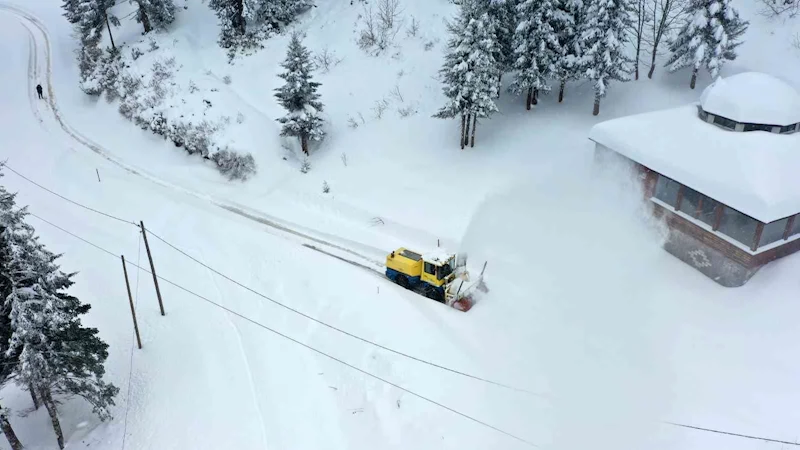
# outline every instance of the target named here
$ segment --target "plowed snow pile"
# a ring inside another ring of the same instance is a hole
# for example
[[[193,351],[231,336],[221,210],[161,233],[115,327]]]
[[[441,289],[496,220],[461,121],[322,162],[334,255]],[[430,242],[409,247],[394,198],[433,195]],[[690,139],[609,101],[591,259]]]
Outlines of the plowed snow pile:
[[[488,260],[486,278],[490,291],[471,312],[480,322],[496,324],[503,332],[486,335],[487,344],[508,359],[522,359],[530,374],[526,383],[544,394],[542,416],[531,424],[538,443],[562,449],[702,448],[706,445],[728,443],[728,438],[667,426],[662,421],[705,423],[720,428],[767,432],[783,437],[792,427],[788,418],[777,425],[765,419],[775,413],[764,409],[756,423],[743,424],[733,408],[743,396],[756,395],[788,406],[779,386],[790,387],[790,377],[764,371],[757,375],[771,377],[776,384],[754,389],[746,361],[781,335],[747,333],[757,309],[762,319],[782,308],[797,309],[780,292],[772,266],[765,270],[747,287],[732,291],[715,285],[661,249],[666,227],[650,218],[628,173],[618,167],[610,170],[585,170],[524,183],[488,198],[475,214],[462,243],[472,262]],[[773,293],[768,305],[754,301],[767,278]],[[753,442],[731,439],[730,448],[752,448]],[[511,349],[525,349],[522,355]],[[778,326],[765,324],[763,330]]]

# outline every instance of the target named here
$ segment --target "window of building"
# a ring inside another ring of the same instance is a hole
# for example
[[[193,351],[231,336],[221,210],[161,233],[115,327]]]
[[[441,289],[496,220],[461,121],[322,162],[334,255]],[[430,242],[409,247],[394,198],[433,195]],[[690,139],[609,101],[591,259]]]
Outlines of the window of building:
[[[702,205],[704,196],[698,192],[684,185],[683,195],[680,206],[680,211],[694,218],[698,217],[698,211]]]
[[[796,215],[794,220],[792,229],[790,231],[789,236],[794,236],[792,235],[800,234],[800,214]]]
[[[714,119],[713,123],[727,129],[734,130],[736,125],[736,122],[732,120],[719,116],[715,116]]]
[[[669,178],[662,175],[659,175],[655,188],[654,197],[669,205],[674,206],[677,200],[677,195],[680,188],[680,184]]]
[[[756,124],[746,123],[744,127],[743,131],[747,132],[748,131],[759,131],[772,132],[773,125]]]
[[[758,246],[762,247],[783,239],[783,237],[789,217],[766,224],[763,229]]]
[[[697,107],[698,111],[698,116],[701,120],[706,121],[707,121],[708,117],[708,113],[705,111],[698,105]]]
[[[719,204],[718,202],[711,198],[706,196],[702,196],[701,206],[700,213],[698,217],[699,220],[712,227],[716,224],[716,209]]]
[[[723,210],[719,231],[724,234],[745,245],[749,248],[752,244],[755,237],[755,233],[758,223],[756,220],[732,208],[725,206]]]
[[[796,130],[797,124],[791,124],[793,125],[782,126],[780,130],[781,135],[782,134],[787,134],[792,133]]]

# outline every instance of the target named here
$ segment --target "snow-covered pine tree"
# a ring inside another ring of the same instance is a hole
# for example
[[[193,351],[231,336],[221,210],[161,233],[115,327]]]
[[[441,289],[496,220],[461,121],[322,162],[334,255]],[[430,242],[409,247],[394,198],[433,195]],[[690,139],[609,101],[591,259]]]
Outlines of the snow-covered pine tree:
[[[54,262],[59,257],[51,253],[39,242],[32,227],[24,222],[25,209],[6,208],[6,204],[0,204],[0,220],[4,270],[12,292],[4,299],[4,307],[9,311],[11,335],[6,354],[18,356],[14,368],[15,382],[25,389],[33,389],[48,410],[60,448],[64,448],[64,440],[57,414],[54,395],[81,396],[93,405],[94,410],[103,420],[109,417],[108,409],[118,391],[116,387],[103,381],[103,365],[107,357],[107,345],[96,336],[98,330],[82,327],[79,316],[88,312],[89,306],[64,292],[72,283],[72,274],[64,274]]]
[[[625,54],[625,43],[627,39],[627,32],[632,23],[633,6],[630,0],[590,0],[587,7],[585,19],[580,34],[582,54],[578,61],[578,65],[584,76],[593,81],[595,92],[593,115],[599,114],[600,101],[606,95],[610,81],[630,81],[632,59]]]
[[[688,10],[688,15],[692,18],[681,29],[675,39],[670,42],[670,57],[666,64],[671,73],[682,68],[692,66],[691,89],[695,88],[697,73],[701,65],[705,65],[712,77],[715,79],[726,60],[734,60],[737,56],[735,50],[741,43],[740,39],[750,23],[741,19],[729,0],[691,0]]]
[[[495,54],[497,44],[493,21],[475,0],[466,0],[462,3],[458,19],[447,24],[451,36],[447,43],[448,50],[445,56],[445,62],[440,72],[444,84],[443,91],[449,102],[433,117],[440,118],[451,118],[462,116],[461,149],[468,144],[470,121],[472,124],[472,133],[469,146],[474,146],[475,127],[478,118],[488,117],[498,110],[495,101],[500,87],[499,78],[500,72],[499,65],[495,59]]]
[[[172,0],[131,0],[132,3],[136,3],[138,7],[137,22],[142,23],[144,29],[144,33],[150,32],[153,28],[158,29],[164,29],[175,20],[175,6]]]
[[[11,325],[11,308],[5,304],[4,300],[12,291],[12,282],[9,269],[13,255],[8,240],[22,222],[21,219],[22,215],[19,211],[15,211],[15,194],[8,193],[4,187],[0,185],[0,389],[7,382],[17,364],[18,354],[9,345],[12,334]],[[13,450],[21,450],[23,447],[8,419],[8,411],[0,406],[0,430],[5,436]]]
[[[246,35],[246,23],[244,15],[245,9],[244,0],[209,0],[209,7],[214,10],[220,22],[220,34],[219,43],[222,48],[231,49]]]
[[[489,3],[487,11],[494,24],[497,43],[495,51],[495,56],[500,72],[500,77],[505,73],[512,70],[515,58],[513,42],[515,30],[517,26],[517,20],[516,5],[521,0],[488,0]]]
[[[285,80],[285,84],[276,90],[275,96],[288,113],[283,117],[276,120],[283,124],[281,136],[295,136],[300,139],[302,151],[307,155],[309,154],[308,144],[310,140],[318,141],[324,138],[323,121],[319,114],[323,108],[317,89],[321,84],[312,80],[311,72],[313,68],[310,53],[302,43],[300,33],[294,32],[291,37],[286,58],[281,65],[286,71],[277,76]]]
[[[557,12],[554,0],[521,0],[517,6],[518,24],[514,34],[514,68],[516,75],[510,89],[517,95],[526,92],[526,109],[530,110],[532,103],[536,105],[536,97],[539,92],[548,92],[550,88],[546,79],[555,75],[556,65],[564,52],[559,42],[556,27],[561,25],[557,19]]]
[[[313,6],[313,0],[245,0],[254,4],[248,9],[252,10],[252,19],[260,23],[272,27],[276,32],[284,24],[288,23],[295,19],[298,14]]]
[[[91,42],[99,43],[104,26],[107,29],[112,47],[116,48],[111,30],[111,25],[119,26],[119,20],[114,16],[108,13],[108,9],[115,4],[115,0],[72,0],[76,2],[76,14],[68,13],[68,20],[77,17],[77,23],[80,33],[83,38],[82,41],[87,40]],[[70,3],[68,0],[65,7]]]
[[[582,0],[554,0],[556,7],[556,12],[554,16],[554,28],[557,33],[557,38],[562,52],[555,63],[553,77],[560,83],[558,101],[562,102],[567,81],[571,80],[580,79],[583,75],[577,63],[581,55],[581,50],[579,30],[582,26],[585,16],[585,6]]]

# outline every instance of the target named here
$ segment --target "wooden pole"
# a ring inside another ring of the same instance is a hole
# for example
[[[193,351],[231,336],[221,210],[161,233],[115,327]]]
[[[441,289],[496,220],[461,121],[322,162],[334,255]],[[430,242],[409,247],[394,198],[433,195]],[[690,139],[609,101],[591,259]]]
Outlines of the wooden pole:
[[[154,283],[157,295],[161,315],[164,316],[165,312],[161,295],[155,268],[153,260],[149,246],[146,233],[146,229],[142,221],[140,221],[140,225],[144,241]]]
[[[98,180],[98,182],[101,182],[100,175],[99,176],[99,171],[96,167],[96,172]]]
[[[133,300],[130,287],[124,255],[121,256],[121,257],[127,290],[135,332],[138,346],[140,350],[142,347],[135,311]]]

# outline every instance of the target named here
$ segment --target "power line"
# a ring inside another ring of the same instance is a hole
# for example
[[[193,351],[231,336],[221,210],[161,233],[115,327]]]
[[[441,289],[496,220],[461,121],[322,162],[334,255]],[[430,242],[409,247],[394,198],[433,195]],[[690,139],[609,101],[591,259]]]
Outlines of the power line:
[[[285,309],[325,327],[343,334],[357,340],[395,354],[435,368],[456,374],[479,381],[507,389],[540,397],[546,397],[545,395],[491,380],[454,369],[393,349],[342,329],[302,312],[267,296],[235,280],[197,259],[159,236],[147,228],[150,235],[156,238],[178,252],[216,274],[246,290]]]
[[[159,279],[173,286],[214,306],[246,321],[316,353],[350,368],[369,377],[373,378],[415,397],[453,413],[532,447],[538,447],[537,445],[527,440],[481,420],[408,389],[386,379],[358,367],[298,340],[207,298],[157,274]],[[31,215],[56,228],[112,256],[117,257],[114,253],[79,236],[30,212]],[[125,262],[144,272],[151,275],[150,271],[135,264]]]
[[[686,428],[691,429],[719,434],[732,436],[742,438],[765,441],[768,442],[785,444],[789,445],[800,446],[800,443],[796,442],[785,441],[776,439],[755,436],[742,434],[731,432],[712,429],[689,425],[677,423],[669,422],[664,422],[664,423],[678,427]]]
[[[283,308],[325,327],[365,343],[395,354],[435,368],[486,383],[514,391],[545,398],[545,395],[527,390],[447,367],[391,348],[372,341],[322,321],[271,298],[233,279],[193,257],[186,252],[175,246],[148,229],[150,234],[175,250],[214,273],[250,292]],[[135,222],[126,220],[81,204],[51,190],[28,178],[7,165],[3,165],[17,175],[38,187],[68,202],[101,215],[129,224],[139,227]]]
[[[468,415],[394,383],[379,376],[366,371],[304,343],[294,338],[290,337],[256,321],[215,302],[159,275],[159,279],[173,286],[214,306],[299,345],[334,361],[338,362],[367,376],[385,383],[411,395],[486,427],[533,447],[538,447],[537,445],[485,422]],[[750,435],[666,421],[662,421],[661,423],[677,427],[747,439],[798,446],[800,443]],[[116,254],[34,214],[29,212],[30,215],[68,234],[73,237],[102,251],[117,259]],[[152,275],[150,271],[135,264],[126,262],[146,273]]]
[[[6,168],[10,171],[23,179],[44,190],[68,202],[90,211],[112,219],[139,227],[135,222],[123,219],[112,215],[87,206],[66,197],[43,186],[18,172],[6,164],[2,164],[0,167]]]

